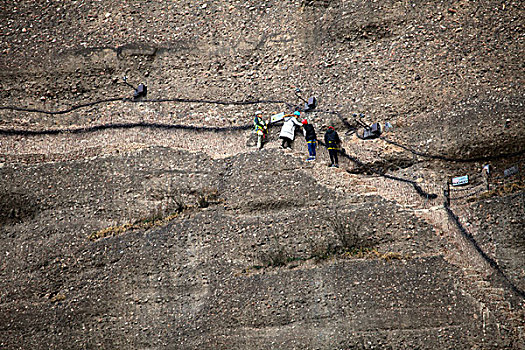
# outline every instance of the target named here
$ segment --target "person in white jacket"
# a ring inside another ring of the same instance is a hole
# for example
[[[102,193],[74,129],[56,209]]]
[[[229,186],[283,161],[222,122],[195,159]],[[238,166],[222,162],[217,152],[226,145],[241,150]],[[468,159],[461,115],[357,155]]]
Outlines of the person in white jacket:
[[[279,136],[282,141],[282,148],[291,148],[291,144],[295,137],[295,126],[302,126],[300,122],[295,118],[300,117],[300,112],[296,111],[293,115],[286,115],[284,118],[284,123],[281,129],[280,136]]]

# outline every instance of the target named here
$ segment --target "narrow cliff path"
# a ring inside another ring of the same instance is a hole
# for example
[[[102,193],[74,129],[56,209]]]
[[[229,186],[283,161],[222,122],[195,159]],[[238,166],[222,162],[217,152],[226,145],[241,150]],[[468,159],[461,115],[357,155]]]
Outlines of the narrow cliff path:
[[[95,175],[108,185],[102,192],[113,202],[105,203],[95,185],[83,204],[72,198],[65,200],[65,207],[52,214],[49,224],[69,210],[75,218],[70,227],[64,222],[63,230],[72,230],[80,224],[79,246],[86,245],[87,233],[78,214],[87,215],[82,207],[97,209],[87,216],[117,223],[150,215],[175,188],[187,187],[194,192],[207,186],[216,187],[225,204],[197,211],[144,231],[144,238],[132,232],[102,240],[94,246],[148,240],[155,242],[176,235],[181,257],[188,255],[189,262],[176,260],[191,277],[194,270],[212,280],[213,289],[206,281],[193,281],[188,298],[182,300],[181,315],[197,314],[209,308],[210,315],[230,315],[229,329],[216,328],[210,331],[208,340],[192,340],[196,344],[217,345],[221,338],[228,344],[238,343],[246,335],[256,345],[258,339],[292,339],[295,333],[285,326],[291,324],[308,330],[318,327],[308,316],[301,321],[292,311],[289,319],[279,319],[280,312],[300,300],[308,300],[321,293],[313,287],[295,298],[289,289],[284,305],[278,303],[282,291],[272,289],[273,278],[289,280],[292,285],[303,286],[304,281],[312,279],[327,286],[322,304],[307,302],[313,309],[303,310],[309,316],[313,310],[334,327],[345,330],[347,317],[334,312],[331,290],[338,290],[338,281],[324,281],[319,274],[333,270],[346,283],[354,283],[349,289],[359,298],[376,304],[379,308],[366,311],[365,304],[352,305],[352,318],[362,314],[352,327],[361,338],[372,337],[371,326],[385,317],[406,319],[397,336],[382,322],[382,334],[387,337],[416,335],[434,337],[441,332],[451,335],[466,331],[461,324],[476,319],[476,331],[523,338],[519,325],[523,315],[523,305],[516,305],[508,290],[492,279],[491,269],[450,221],[443,206],[442,187],[434,178],[432,165],[407,164],[401,171],[400,178],[407,174],[428,193],[438,193],[436,200],[418,195],[411,184],[363,172],[348,159],[341,157],[340,168],[329,168],[327,152],[321,146],[316,162],[305,162],[307,154],[304,140],[298,134],[292,150],[281,150],[277,127],[273,129],[262,151],[254,149],[252,132],[243,130],[221,132],[137,127],[125,129],[117,128],[94,132],[4,137],[1,144],[4,167],[26,167],[28,171],[42,167],[65,169],[85,162],[85,185]],[[328,219],[338,211],[356,220],[351,223],[379,241],[378,251],[406,257],[404,262],[385,265],[379,260],[358,259],[337,263],[327,262],[313,266],[311,261],[300,262],[311,254],[313,241],[330,243],[324,235],[330,228]],[[390,154],[389,162],[406,163],[406,155],[400,154],[379,140],[365,143],[344,134],[344,147],[366,164],[381,162],[373,153]],[[270,253],[284,246],[289,247],[288,253],[299,260],[290,264],[291,272],[287,273],[273,267],[247,272],[242,271],[260,263],[262,252]],[[169,297],[155,287],[133,288],[122,299],[144,300]],[[261,299],[272,306],[267,313],[262,306],[254,311],[264,322],[254,324],[250,315],[236,311],[246,309],[245,304],[258,305]],[[459,309],[453,312],[455,320],[451,320],[449,293],[474,309]],[[149,309],[125,316],[143,325],[150,315]],[[387,303],[397,304],[382,292],[394,290],[392,297],[407,300],[391,310]],[[420,323],[429,318],[433,308],[441,309],[435,322],[422,327]],[[42,175],[53,187],[62,174]],[[208,264],[225,264],[218,276],[211,272]],[[245,292],[265,288],[267,294],[257,297]],[[110,267],[127,271],[116,256]],[[148,260],[141,248],[133,253],[136,258]],[[164,272],[153,269],[151,273],[157,278],[163,278]],[[369,297],[368,288],[377,291],[378,298]],[[51,235],[62,246],[59,231]],[[124,290],[129,290],[129,281],[120,280]],[[384,280],[390,272],[400,280]],[[419,304],[408,301],[415,292]],[[110,184],[114,181],[122,182],[118,188]],[[327,332],[324,323],[317,331]],[[427,291],[420,291],[424,279]],[[91,170],[89,165],[102,163]],[[423,303],[425,294],[431,301]],[[346,304],[347,294],[341,296]],[[499,327],[507,327],[500,334]],[[160,308],[159,317],[165,317]]]

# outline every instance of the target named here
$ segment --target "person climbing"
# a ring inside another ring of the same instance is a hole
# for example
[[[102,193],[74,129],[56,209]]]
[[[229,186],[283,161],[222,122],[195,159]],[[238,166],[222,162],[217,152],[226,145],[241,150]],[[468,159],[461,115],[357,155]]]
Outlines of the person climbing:
[[[327,130],[324,137],[325,142],[325,146],[327,147],[330,157],[331,164],[330,167],[339,167],[338,162],[338,154],[339,148],[341,141],[338,135],[333,126],[328,126]]]
[[[295,110],[294,114],[284,115],[284,123],[281,129],[280,135],[280,139],[282,139],[282,148],[286,149],[287,148],[291,148],[291,144],[295,137],[295,126],[301,126],[301,123],[295,118],[300,116],[300,112]]]
[[[306,161],[314,161],[316,158],[316,133],[314,128],[313,125],[308,123],[307,119],[303,119],[302,123],[304,136],[307,143],[308,148],[309,156]]]
[[[268,127],[267,123],[263,120],[262,115],[262,111],[256,111],[255,114],[254,122],[254,126],[255,130],[254,131],[257,135],[257,147],[258,149],[262,149],[264,139],[268,131]]]

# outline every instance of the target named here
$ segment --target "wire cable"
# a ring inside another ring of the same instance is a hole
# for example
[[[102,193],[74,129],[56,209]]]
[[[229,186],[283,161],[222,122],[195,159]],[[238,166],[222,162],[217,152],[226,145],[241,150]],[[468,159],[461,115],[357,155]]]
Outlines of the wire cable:
[[[54,135],[64,133],[77,133],[94,132],[103,130],[116,128],[127,129],[139,127],[170,129],[179,129],[201,131],[219,132],[251,129],[251,125],[228,127],[212,127],[165,124],[139,122],[141,123],[134,123],[108,124],[89,127],[85,127],[74,129],[55,129],[38,131],[5,129],[0,129],[0,135]],[[165,102],[186,103],[197,103],[227,105],[246,105],[261,104],[265,103],[270,104],[284,104],[288,107],[294,106],[286,101],[278,100],[262,100],[230,101],[197,99],[177,98],[155,99],[133,100],[128,98],[118,97],[76,105],[64,110],[54,111],[50,111],[10,106],[6,106],[0,107],[0,110],[11,110],[54,115],[68,113],[77,109],[93,106],[98,104],[118,101],[138,103],[161,103]],[[505,154],[497,156],[493,156],[464,159],[449,158],[444,156],[427,154],[418,151],[394,141],[382,137],[380,138],[386,142],[402,148],[416,155],[420,156],[448,161],[465,162],[477,161],[505,157],[509,157],[525,153],[525,150],[509,154]],[[369,168],[372,173],[386,178],[411,184],[418,194],[429,199],[433,199],[437,198],[437,194],[431,194],[426,192],[414,181],[386,174],[383,171]],[[344,124],[348,131],[355,132],[358,137],[362,139],[357,132],[357,128],[353,126],[342,116],[341,112],[328,110],[315,110],[315,112],[336,115]],[[358,159],[347,154],[343,151],[338,151],[342,156],[350,160],[359,166],[365,167],[365,164]],[[325,145],[321,140],[320,145]]]
[[[167,102],[190,103],[198,103],[224,105],[242,105],[265,104],[284,104],[290,107],[291,105],[285,101],[275,100],[258,100],[236,101],[209,100],[197,99],[174,98],[160,99],[151,99],[135,100],[124,97],[115,97],[72,106],[63,110],[53,111],[13,106],[0,106],[0,110],[9,110],[33,113],[38,113],[50,115],[57,115],[69,113],[75,110],[105,103],[109,103],[118,101],[136,103],[160,103]]]
[[[452,198],[451,196],[450,200],[452,201],[459,200],[471,197],[486,190],[484,187],[481,187],[473,192],[465,194],[461,196]]]
[[[401,144],[398,142],[388,139],[383,136],[378,137],[384,141],[388,143],[404,149],[412,154],[426,158],[435,159],[441,160],[449,162],[474,162],[495,160],[497,159],[514,157],[525,154],[525,149],[519,151],[508,153],[504,153],[497,155],[488,156],[484,156],[469,158],[456,158],[439,155],[431,154],[418,151],[408,146]]]
[[[9,110],[26,112],[33,113],[40,113],[50,115],[57,115],[69,113],[75,110],[96,105],[98,104],[107,103],[118,101],[123,101],[127,99],[120,97],[114,97],[116,98],[111,98],[82,104],[76,105],[63,110],[53,111],[47,111],[45,110],[28,108],[12,106],[0,106],[0,110]]]
[[[445,201],[444,206],[448,215],[450,219],[454,222],[461,233],[472,245],[484,260],[500,275],[507,286],[516,294],[522,298],[525,298],[525,292],[518,288],[505,274],[501,269],[495,260],[493,259],[485,253],[474,238],[463,226],[459,220],[458,216],[452,211],[448,203]]]
[[[419,195],[428,199],[435,199],[438,197],[437,194],[429,193],[423,190],[415,181],[406,179],[391,175],[386,174],[384,171],[373,169],[375,168],[368,167],[359,159],[348,154],[342,150],[338,150],[338,153],[343,157],[351,161],[361,167],[367,167],[368,170],[374,174],[378,175],[378,176],[393,180],[410,184]],[[325,143],[319,140],[318,141],[319,144],[326,147]]]
[[[122,129],[145,128],[158,129],[173,130],[177,129],[184,130],[190,130],[208,132],[224,132],[249,129],[253,127],[252,125],[247,125],[224,127],[216,127],[196,126],[176,124],[148,123],[150,122],[138,122],[136,123],[116,123],[99,125],[88,127],[70,128],[41,130],[31,130],[9,129],[0,129],[0,135],[32,136],[65,134],[69,133],[74,134],[89,133],[111,129]]]
[[[213,127],[155,123],[140,122],[138,123],[127,123],[107,124],[89,127],[83,127],[74,129],[26,130],[0,129],[0,135],[54,135],[64,133],[80,133],[93,132],[116,128],[125,129],[140,127],[147,128],[176,129],[217,132],[222,132],[252,129],[252,124],[229,127]],[[52,115],[65,114],[81,108],[118,101],[140,103],[159,103],[166,102],[215,104],[224,105],[248,105],[264,103],[284,104],[289,107],[294,106],[284,101],[272,100],[228,101],[173,98],[169,99],[157,99],[133,100],[126,98],[116,97],[73,106],[64,110],[50,111],[10,106],[2,106],[0,110],[9,110]],[[474,238],[461,224],[458,218],[451,209],[449,204],[445,201],[444,206],[448,215],[454,222],[464,237],[474,246],[476,250],[498,273],[509,287],[520,297],[525,298],[525,293],[515,286],[503,272],[497,263],[484,252]],[[384,137],[379,137],[384,141],[404,149],[418,156],[446,161],[461,162],[470,162],[510,157],[524,154],[525,150],[494,156],[489,156],[473,158],[453,158],[421,152]],[[414,181],[387,174],[383,171],[368,167],[369,171],[381,177],[410,184],[418,194],[429,199],[435,199],[438,195],[426,192]],[[357,128],[351,125],[338,111],[316,110],[316,112],[336,115],[350,131],[356,132],[357,136],[362,139],[357,132]],[[338,150],[339,154],[361,167],[367,167],[361,160],[348,154],[343,150]],[[320,145],[327,146],[319,140]],[[470,196],[476,193],[468,194],[464,197]],[[462,197],[453,199],[454,201]]]

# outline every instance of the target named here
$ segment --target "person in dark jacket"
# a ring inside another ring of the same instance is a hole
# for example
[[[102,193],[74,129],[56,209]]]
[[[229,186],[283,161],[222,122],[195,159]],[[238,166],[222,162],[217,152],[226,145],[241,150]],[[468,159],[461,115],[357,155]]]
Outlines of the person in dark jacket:
[[[307,119],[303,119],[302,123],[303,127],[303,131],[308,148],[309,156],[306,161],[314,161],[316,158],[316,141],[317,143],[316,133],[314,128],[313,125],[308,123]]]
[[[329,126],[324,136],[325,144],[328,150],[330,157],[331,164],[330,167],[339,167],[338,162],[338,154],[339,148],[341,141],[338,135],[333,126]]]

